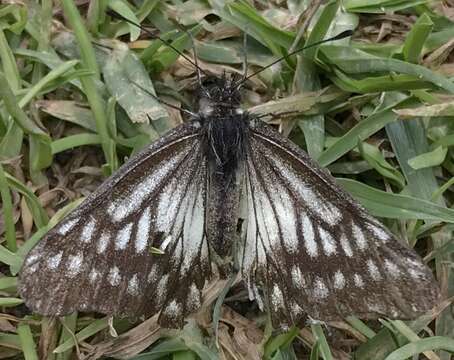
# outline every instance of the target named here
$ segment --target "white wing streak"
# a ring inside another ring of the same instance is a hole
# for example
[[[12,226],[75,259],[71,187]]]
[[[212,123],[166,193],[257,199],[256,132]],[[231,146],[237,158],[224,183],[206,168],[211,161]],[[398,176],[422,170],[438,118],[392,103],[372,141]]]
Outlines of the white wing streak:
[[[199,150],[188,147],[183,151],[175,155],[171,158],[165,160],[155,165],[156,170],[147,177],[139,182],[125,194],[114,202],[111,203],[108,208],[108,214],[111,215],[114,221],[120,221],[132,213],[138,210],[144,201],[150,200],[150,196],[154,195],[157,189],[163,182],[167,178],[175,172],[175,168],[187,157],[190,152]]]
[[[301,150],[259,121],[252,124],[245,164],[246,180],[242,198],[247,204],[248,217],[244,223],[246,227],[240,253],[242,275],[248,282],[249,294],[261,302],[263,296],[267,299],[275,325],[284,326],[305,322],[305,315],[322,320],[339,319],[352,314],[365,318],[382,316],[406,318],[413,317],[431,308],[437,299],[438,291],[431,274],[414,252],[396,241],[388,241],[393,237],[381,224],[371,217],[339,187],[329,175],[319,168]],[[257,291],[257,287],[264,289],[262,294]],[[414,278],[417,270],[421,276]]]

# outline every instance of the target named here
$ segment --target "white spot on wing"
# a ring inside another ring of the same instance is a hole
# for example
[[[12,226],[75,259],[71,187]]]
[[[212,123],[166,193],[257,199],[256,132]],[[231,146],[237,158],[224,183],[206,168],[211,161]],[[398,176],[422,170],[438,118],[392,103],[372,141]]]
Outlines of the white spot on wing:
[[[344,233],[342,233],[340,239],[340,243],[342,248],[344,252],[348,257],[352,257],[353,256],[353,252],[351,247],[349,241]]]
[[[27,265],[27,268],[26,266],[25,270],[28,274],[32,274],[37,271],[39,267],[39,263],[36,263],[32,265]]]
[[[29,265],[33,263],[39,259],[39,255],[35,254],[28,256],[25,262],[26,265]]]
[[[89,274],[89,280],[91,283],[95,283],[98,279],[100,275],[100,271],[99,273],[94,267]]]
[[[301,314],[303,313],[303,309],[295,302],[293,304],[292,302],[291,308],[290,308],[292,316],[297,317]]]
[[[120,230],[117,235],[115,242],[115,248],[120,250],[125,249],[129,241],[130,240],[133,223],[129,223]]]
[[[117,266],[113,266],[110,270],[107,278],[109,282],[112,286],[117,286],[119,285],[121,281],[121,277],[119,269]]]
[[[314,285],[313,291],[314,297],[318,299],[322,299],[327,297],[329,292],[328,288],[320,277],[317,277],[314,282],[313,287]]]
[[[262,255],[261,254],[261,242],[258,242],[258,238],[256,217],[257,215],[254,208],[253,197],[252,199],[251,190],[250,180],[248,176],[245,186],[246,187],[245,191],[247,195],[247,211],[249,211],[249,215],[247,217],[246,241],[244,243],[244,249],[242,249],[242,255],[243,259],[242,266],[243,273],[247,273],[251,270],[257,255]],[[266,260],[258,256],[257,261],[260,263]],[[256,244],[260,249],[257,249],[257,254],[256,253]]]
[[[270,189],[270,194],[274,208],[274,213],[275,213],[279,223],[279,227],[282,233],[282,238],[284,242],[286,248],[288,252],[293,253],[298,252],[298,244],[297,231],[296,227],[297,221],[296,213],[291,199],[287,191],[279,190],[281,191],[274,191],[274,189]],[[276,234],[279,236],[279,233]]]
[[[114,202],[109,206],[107,211],[114,221],[120,221],[139,208],[143,201],[145,201],[150,194],[154,192],[156,188],[162,181],[175,167],[189,151],[189,148],[188,151],[176,153],[171,159],[167,159],[159,164],[149,176],[135,186],[129,193],[124,195],[124,197]]]
[[[397,277],[400,275],[400,271],[397,265],[389,260],[390,259],[386,259],[384,262],[385,267],[388,272],[390,273],[391,277]]]
[[[149,207],[144,210],[140,219],[138,223],[138,228],[137,230],[135,242],[136,252],[139,253],[145,250],[147,246],[148,243],[150,226],[151,218],[150,208]]]
[[[377,266],[370,258],[367,262],[368,271],[372,279],[376,281],[380,279],[381,277],[381,275]]]
[[[307,252],[309,256],[313,257],[317,257],[318,255],[317,243],[315,240],[314,232],[312,223],[308,216],[304,215],[302,219],[302,228],[304,240],[305,247]]]
[[[412,268],[408,268],[407,270],[409,274],[412,278],[420,280],[426,277],[425,275],[426,275],[425,273],[419,270],[416,270]]]
[[[334,288],[339,290],[344,288],[346,283],[345,277],[344,277],[343,273],[339,270],[338,269],[334,275]]]
[[[359,249],[363,250],[367,248],[367,241],[362,230],[356,224],[352,224],[352,227],[353,235],[356,241],[356,243],[359,248]]]
[[[376,237],[383,242],[387,242],[390,238],[389,234],[383,229],[382,228],[372,224],[368,224],[368,228],[373,234]]]
[[[284,301],[283,294],[281,290],[278,286],[279,285],[275,284],[271,295],[271,302],[275,310],[279,309],[284,307]]]
[[[163,302],[161,301],[164,301],[164,296],[166,293],[166,289],[168,281],[169,276],[168,274],[164,274],[158,283],[157,288],[157,301],[159,304]]]
[[[128,283],[127,291],[130,295],[135,296],[139,294],[139,285],[138,278],[137,274],[134,274]]]
[[[109,243],[110,238],[110,234],[106,231],[104,231],[98,241],[97,248],[97,253],[100,254],[104,252],[107,248]]]
[[[159,198],[158,203],[155,220],[156,231],[167,232],[169,229],[171,224],[176,218],[180,203],[182,197],[185,189],[182,185],[184,185],[184,182],[181,182],[181,179],[173,179],[170,183],[162,192]]]
[[[57,231],[60,235],[66,235],[70,230],[74,228],[77,223],[78,223],[79,219],[75,218],[75,219],[68,220],[63,222],[62,226],[61,224]]]
[[[158,279],[157,270],[157,266],[155,265],[154,264],[151,268],[147,277],[147,281],[150,282],[156,282]]]
[[[302,273],[299,267],[295,265],[292,267],[292,271],[291,274],[292,280],[295,286],[300,289],[304,287],[305,285],[305,281],[303,277]]]
[[[68,273],[70,276],[74,276],[78,274],[81,270],[83,259],[83,255],[80,253],[76,255],[70,255],[68,258]]]
[[[81,240],[86,243],[90,242],[91,239],[95,230],[96,223],[94,219],[92,217],[86,225],[84,225],[84,226],[81,233]]]
[[[61,261],[63,253],[61,250],[59,253],[51,257],[47,260],[47,265],[49,269],[55,270],[59,265]]]
[[[255,193],[257,200],[258,207],[256,207],[258,214],[259,226],[260,234],[265,242],[265,246],[269,249],[273,249],[276,245],[281,246],[280,242],[279,229],[275,213],[268,197],[263,189],[259,189]]]
[[[168,235],[161,244],[160,249],[160,250],[164,251],[170,243],[172,239],[172,236],[170,235]]]
[[[166,307],[164,311],[164,314],[173,319],[175,319],[182,315],[182,308],[181,304],[177,303],[177,302],[174,298]]]
[[[335,254],[336,254],[336,244],[334,239],[330,233],[326,231],[323,228],[319,228],[319,234],[322,242],[322,246],[325,253],[328,256]]]
[[[362,288],[364,287],[364,282],[361,276],[361,275],[355,273],[354,276],[354,282],[357,287]]]
[[[187,299],[187,306],[191,309],[197,309],[199,308],[201,304],[200,297],[200,292],[195,283],[192,283],[190,287],[189,292]]]
[[[183,238],[184,244],[183,261],[180,272],[183,274],[190,269],[194,259],[199,254],[201,245],[204,240],[204,233],[203,235],[205,221],[204,198],[202,189],[200,189],[195,199],[193,200],[192,205],[188,210],[184,221]]]

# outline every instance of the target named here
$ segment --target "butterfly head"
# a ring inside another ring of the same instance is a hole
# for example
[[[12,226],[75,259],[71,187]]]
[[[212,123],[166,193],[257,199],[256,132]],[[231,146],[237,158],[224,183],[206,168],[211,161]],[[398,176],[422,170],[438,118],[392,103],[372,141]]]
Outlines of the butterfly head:
[[[234,75],[229,76],[225,75],[221,77],[209,77],[204,80],[198,94],[198,113],[205,117],[220,115],[225,116],[229,114],[236,114],[240,112],[241,94],[237,85],[237,80]]]

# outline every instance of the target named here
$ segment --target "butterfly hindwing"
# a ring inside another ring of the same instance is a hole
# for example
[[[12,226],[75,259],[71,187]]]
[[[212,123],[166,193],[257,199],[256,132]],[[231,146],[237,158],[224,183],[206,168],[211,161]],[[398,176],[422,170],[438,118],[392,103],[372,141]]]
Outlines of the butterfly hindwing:
[[[201,294],[205,281],[211,274],[210,264],[205,232],[206,159],[202,150],[198,127],[192,122],[177,128],[129,161],[93,193],[74,211],[43,237],[27,256],[20,274],[20,292],[27,305],[38,313],[48,315],[63,315],[79,310],[121,315],[138,316],[161,311],[160,321],[164,326],[177,327],[182,325],[184,316],[200,307]],[[151,247],[160,248],[165,254],[152,254]]]
[[[372,217],[343,190],[337,185],[332,177],[314,163],[303,151],[259,120],[252,120],[245,164],[246,182],[244,194],[247,204],[248,219],[244,222],[246,227],[244,241],[240,255],[242,263],[241,270],[244,278],[248,281],[251,296],[260,299],[258,288],[262,287],[275,324],[282,326],[301,323],[308,317],[320,320],[338,319],[353,314],[365,318],[384,316],[396,318],[411,318],[433,307],[439,293],[431,273],[414,251],[399,243],[387,229]]]

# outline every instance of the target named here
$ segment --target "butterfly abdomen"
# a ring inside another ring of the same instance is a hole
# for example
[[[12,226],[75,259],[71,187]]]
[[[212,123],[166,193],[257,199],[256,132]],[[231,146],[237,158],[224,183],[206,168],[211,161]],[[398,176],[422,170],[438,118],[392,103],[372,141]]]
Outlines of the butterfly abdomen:
[[[244,157],[248,128],[248,115],[236,113],[227,108],[225,116],[218,114],[207,119],[205,131],[205,149],[208,162],[208,182],[209,180],[207,203],[207,237],[211,246],[216,253],[225,263],[220,265],[221,272],[228,272],[232,251],[232,244],[236,235],[239,207],[239,189],[241,185]]]

